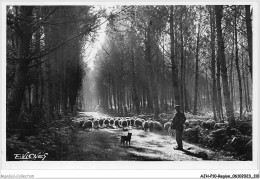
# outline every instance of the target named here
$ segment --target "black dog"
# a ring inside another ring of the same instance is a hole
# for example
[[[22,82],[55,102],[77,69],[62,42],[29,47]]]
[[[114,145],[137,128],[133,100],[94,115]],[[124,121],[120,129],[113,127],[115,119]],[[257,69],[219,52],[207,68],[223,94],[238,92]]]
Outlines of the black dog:
[[[132,133],[128,133],[128,135],[126,136],[121,136],[121,144],[123,144],[124,146],[125,142],[127,146],[127,142],[128,143],[130,147],[130,144]]]

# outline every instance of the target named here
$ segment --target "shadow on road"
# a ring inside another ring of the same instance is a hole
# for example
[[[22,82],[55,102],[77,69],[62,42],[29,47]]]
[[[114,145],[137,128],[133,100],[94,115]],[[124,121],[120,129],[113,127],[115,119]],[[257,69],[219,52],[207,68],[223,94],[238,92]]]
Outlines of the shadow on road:
[[[197,152],[199,153],[193,152],[192,152],[188,150],[183,149],[182,151],[187,155],[194,156],[192,157],[202,158],[204,160],[208,160],[208,156],[207,153],[203,152]]]

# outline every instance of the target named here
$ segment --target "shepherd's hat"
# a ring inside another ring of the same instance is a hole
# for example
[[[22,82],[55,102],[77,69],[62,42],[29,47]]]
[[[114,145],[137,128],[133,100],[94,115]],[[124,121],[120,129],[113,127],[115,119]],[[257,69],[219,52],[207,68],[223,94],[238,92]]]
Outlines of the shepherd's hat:
[[[175,105],[175,109],[178,108],[182,107],[179,105]]]

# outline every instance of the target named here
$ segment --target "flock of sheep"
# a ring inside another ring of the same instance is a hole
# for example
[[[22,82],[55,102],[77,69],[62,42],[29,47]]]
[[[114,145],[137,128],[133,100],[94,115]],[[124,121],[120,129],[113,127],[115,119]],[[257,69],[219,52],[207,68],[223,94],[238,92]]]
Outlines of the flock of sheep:
[[[86,130],[86,129],[90,130],[95,129],[107,127],[114,128],[121,128],[124,130],[128,130],[131,126],[131,128],[134,127],[138,129],[142,129],[145,131],[162,131],[163,129],[167,131],[169,135],[174,135],[174,130],[170,129],[171,124],[171,121],[160,121],[162,122],[155,121],[150,118],[151,119],[145,119],[133,117],[125,117],[103,118],[99,118],[101,119],[93,118],[85,118],[85,117],[80,119],[80,120],[76,122],[78,127],[82,128],[82,130]],[[184,124],[184,129],[192,128],[198,126],[199,126],[206,129],[217,129],[227,125],[227,123],[217,123],[213,120],[211,119],[203,121],[201,120],[194,120],[190,119],[192,120],[187,120]]]
[[[147,119],[147,120],[139,118],[121,117],[117,117],[115,118],[103,118],[99,119],[95,118],[81,118],[80,121],[77,122],[78,127],[82,128],[82,130],[89,130],[107,127],[116,128],[122,128],[123,130],[127,130],[130,126],[133,127],[140,129],[142,129],[145,131],[161,131],[164,129],[168,131],[168,128],[169,130],[171,124],[170,122],[166,122],[164,125],[157,121],[155,121],[151,119]]]
[[[205,120],[201,120],[191,119],[190,120],[185,122],[184,125],[184,129],[198,127],[198,126],[203,128],[206,129],[210,130],[217,129],[224,127],[227,127],[228,125],[227,121],[220,123],[218,123],[212,119]]]

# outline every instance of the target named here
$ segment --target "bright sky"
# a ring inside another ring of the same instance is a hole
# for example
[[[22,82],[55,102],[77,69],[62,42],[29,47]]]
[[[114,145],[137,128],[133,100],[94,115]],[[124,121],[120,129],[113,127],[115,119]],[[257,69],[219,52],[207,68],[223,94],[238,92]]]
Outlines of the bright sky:
[[[97,31],[97,35],[98,34],[94,43],[89,45],[90,42],[86,41],[85,48],[85,50],[84,61],[88,63],[88,67],[90,67],[93,71],[94,67],[94,62],[96,54],[98,50],[98,49],[102,48],[101,45],[104,42],[106,34],[105,32],[106,28],[106,26],[108,22],[105,22],[105,23],[101,25],[99,30]],[[105,8],[107,12],[107,14],[110,14],[114,8],[115,7],[109,6],[95,6],[94,11],[97,11],[101,9],[101,8]],[[101,21],[100,23],[104,22],[107,19],[101,19]]]
[[[89,45],[89,42],[86,42],[85,47],[85,51],[86,49],[85,54],[84,61],[88,63],[88,67],[90,67],[93,71],[94,67],[94,64],[95,56],[99,48],[100,50],[101,46],[101,45],[104,41],[106,35],[105,32],[106,24],[108,23],[104,23],[104,25],[103,23],[98,31],[98,36],[95,41],[94,43]]]

